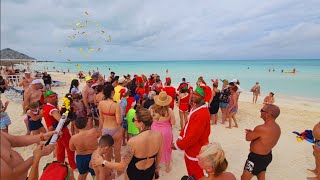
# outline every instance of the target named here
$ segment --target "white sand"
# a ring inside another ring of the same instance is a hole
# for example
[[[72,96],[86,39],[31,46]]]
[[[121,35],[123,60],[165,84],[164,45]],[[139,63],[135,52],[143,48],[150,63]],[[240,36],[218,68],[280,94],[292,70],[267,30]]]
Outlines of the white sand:
[[[281,108],[281,113],[277,121],[280,125],[282,132],[278,145],[273,150],[273,160],[267,170],[267,179],[286,180],[296,180],[305,179],[313,174],[306,169],[315,167],[314,158],[312,154],[312,144],[305,141],[301,142],[297,142],[295,136],[292,131],[302,132],[306,129],[312,129],[315,124],[319,121],[320,107],[320,103],[293,97],[276,97],[276,104]],[[211,128],[210,142],[220,142],[225,151],[229,165],[227,171],[234,173],[239,180],[249,151],[249,142],[245,142],[245,129],[253,129],[256,125],[264,123],[260,116],[260,110],[262,106],[262,102],[264,97],[260,97],[257,104],[251,104],[251,93],[244,93],[240,95],[239,106],[239,110],[237,117],[239,124],[239,128],[226,129],[224,125],[219,124]],[[9,133],[15,135],[25,135],[26,129],[23,120],[25,116],[21,116],[22,110],[22,105],[10,101],[7,111],[13,123],[9,127]],[[184,162],[183,152],[173,151],[172,171],[168,174],[161,170],[160,179],[168,179],[177,180],[187,173]],[[59,80],[69,83],[64,87],[54,87],[53,90],[59,93],[59,97],[63,97],[69,89],[71,78],[77,76],[68,74],[64,75],[60,73],[50,73],[54,80]],[[15,149],[25,158],[30,157],[35,146],[31,146]],[[177,123],[173,130],[175,141],[179,133],[179,118],[177,108],[174,109]],[[40,164],[40,173],[45,164],[54,160],[51,155],[42,158]],[[222,116],[219,111],[219,122]],[[83,87],[84,83],[83,81],[80,86]],[[3,97],[4,102],[7,97]],[[89,174],[87,179],[91,179]],[[124,179],[122,177],[117,179]]]

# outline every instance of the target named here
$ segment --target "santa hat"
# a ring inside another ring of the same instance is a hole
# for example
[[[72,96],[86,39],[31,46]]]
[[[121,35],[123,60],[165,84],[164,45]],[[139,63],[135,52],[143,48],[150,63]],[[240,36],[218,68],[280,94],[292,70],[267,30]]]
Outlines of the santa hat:
[[[180,91],[182,89],[186,89],[187,90],[188,89],[188,85],[185,83],[184,83],[180,85],[177,90]]]
[[[124,88],[121,88],[119,92],[120,94],[120,100],[122,98],[124,94],[128,92],[128,89],[126,87],[122,87]]]
[[[198,94],[203,97],[203,101],[206,103],[210,103],[209,102],[212,96],[212,91],[210,87],[202,83],[198,86],[197,87],[194,92]]]
[[[133,108],[136,104],[136,99],[134,97],[131,97],[127,98],[126,114],[125,112],[126,115],[128,112],[131,108],[132,106]]]
[[[139,87],[142,87],[143,85],[143,81],[142,77],[137,76],[136,78],[136,82]]]
[[[165,80],[166,84],[172,83],[171,82],[171,78],[170,77],[166,77]]]

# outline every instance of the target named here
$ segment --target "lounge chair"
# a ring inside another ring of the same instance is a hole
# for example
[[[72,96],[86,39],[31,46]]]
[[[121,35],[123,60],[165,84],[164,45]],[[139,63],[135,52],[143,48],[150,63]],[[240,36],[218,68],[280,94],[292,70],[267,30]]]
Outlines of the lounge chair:
[[[59,86],[64,86],[67,84],[64,82],[52,80],[52,86],[56,87]]]

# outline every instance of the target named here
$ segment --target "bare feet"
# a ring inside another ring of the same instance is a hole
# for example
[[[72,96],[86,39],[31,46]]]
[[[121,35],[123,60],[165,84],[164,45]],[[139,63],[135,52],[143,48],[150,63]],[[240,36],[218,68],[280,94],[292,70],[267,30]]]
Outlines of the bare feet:
[[[236,125],[232,127],[238,128],[238,125]]]
[[[168,173],[172,170],[171,169],[170,165],[168,166],[166,166],[165,172]]]
[[[225,127],[231,129],[232,127],[230,125],[229,127]]]
[[[316,169],[312,170],[313,169],[306,169],[309,171],[315,174],[316,176],[317,174]]]
[[[316,177],[307,177],[307,180],[320,180]]]

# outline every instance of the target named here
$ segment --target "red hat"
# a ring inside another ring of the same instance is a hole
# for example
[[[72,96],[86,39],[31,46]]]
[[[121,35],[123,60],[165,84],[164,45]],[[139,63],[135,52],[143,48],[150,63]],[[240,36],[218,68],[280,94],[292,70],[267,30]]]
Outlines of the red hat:
[[[171,83],[171,78],[170,77],[166,77],[165,79],[166,81],[164,82],[168,83],[166,84]]]
[[[194,92],[198,94],[204,98],[203,100],[205,103],[209,103],[210,100],[212,96],[212,91],[210,87],[202,83],[198,86],[197,87]]]
[[[136,99],[134,97],[130,97],[128,98],[127,99],[126,113],[126,115],[132,106],[133,108],[136,104]]]
[[[120,100],[122,98],[124,94],[128,92],[128,89],[126,87],[122,87],[124,88],[121,88],[119,92],[120,94]]]
[[[142,77],[137,76],[136,79],[136,83],[139,85],[137,86],[141,86],[143,84],[143,80]]]
[[[184,88],[188,89],[188,85],[184,83],[180,85],[177,90],[180,91],[180,89],[184,89]]]

